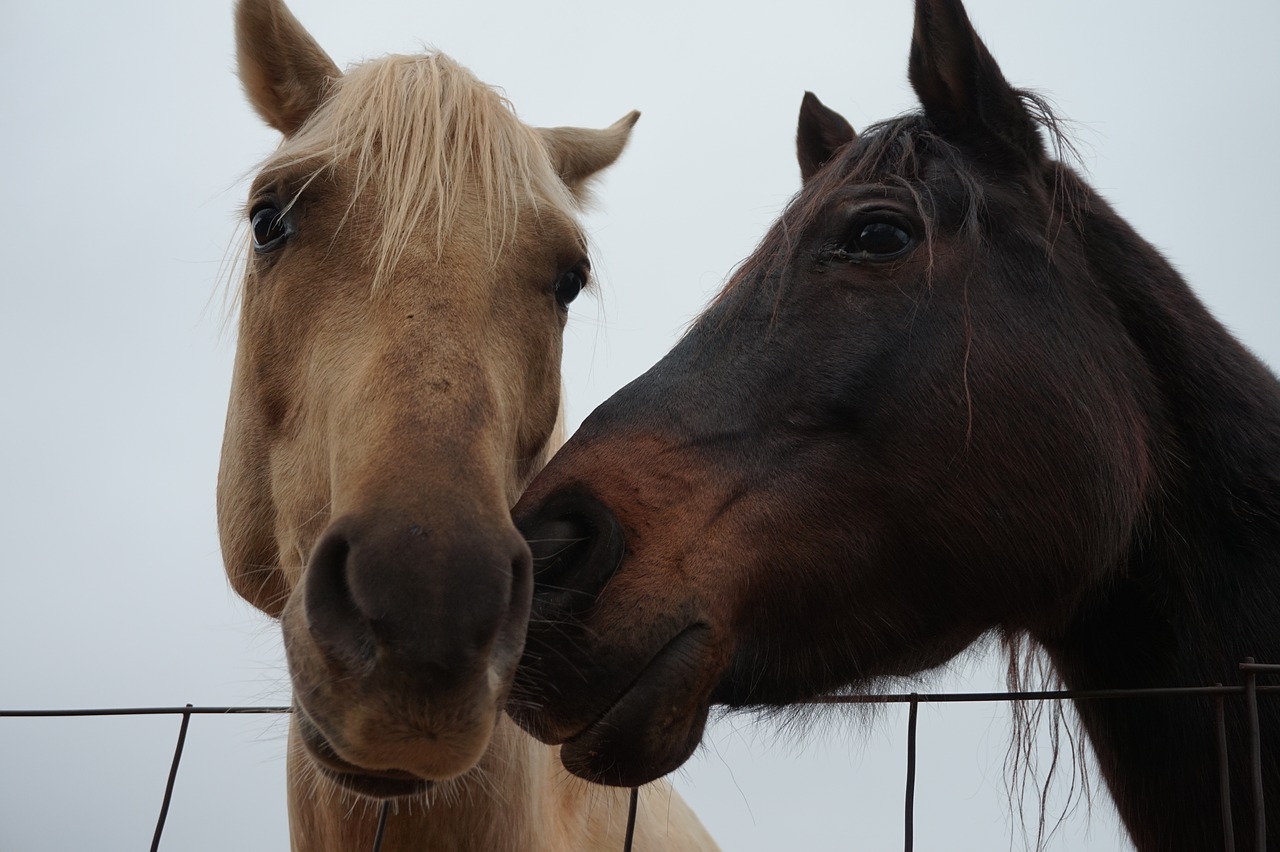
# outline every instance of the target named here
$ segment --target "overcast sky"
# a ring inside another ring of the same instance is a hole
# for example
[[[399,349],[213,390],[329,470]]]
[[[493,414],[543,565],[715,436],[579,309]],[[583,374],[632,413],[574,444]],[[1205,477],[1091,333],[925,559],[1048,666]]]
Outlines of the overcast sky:
[[[234,73],[230,2],[4,0],[0,24],[0,259],[0,542],[0,708],[288,702],[277,628],[229,592],[221,568],[214,521],[214,484],[234,341],[220,287],[251,168],[277,141],[243,102]],[[606,125],[635,107],[644,112],[626,155],[601,183],[599,209],[587,219],[603,296],[574,303],[564,368],[571,424],[664,353],[799,186],[792,141],[802,91],[810,88],[858,127],[914,107],[905,72],[912,18],[909,0],[743,3],[442,2],[294,0],[293,10],[341,66],[387,52],[438,46],[505,91],[528,123]],[[1073,124],[1091,181],[1176,264],[1224,322],[1271,365],[1280,365],[1276,255],[1280,3],[1273,1],[971,0],[969,12],[1011,81],[1046,92]],[[890,707],[870,726],[851,718],[814,729],[801,742],[739,717],[718,725],[676,782],[727,850],[900,848],[905,710]],[[140,850],[150,841],[178,719],[0,720],[0,850]],[[200,717],[194,720],[163,847],[169,850],[286,849],[283,721]],[[960,850],[1019,848],[1001,778],[1008,728],[1001,707],[923,708],[916,848]],[[1052,849],[1127,849],[1103,794],[1091,815],[1070,821]],[[997,665],[977,658],[930,686],[949,689],[998,687]]]

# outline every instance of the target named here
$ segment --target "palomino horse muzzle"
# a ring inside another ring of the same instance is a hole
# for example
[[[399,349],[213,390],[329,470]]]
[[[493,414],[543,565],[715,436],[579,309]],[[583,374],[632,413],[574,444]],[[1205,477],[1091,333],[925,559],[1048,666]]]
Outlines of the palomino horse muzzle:
[[[304,742],[321,767],[346,787],[361,790],[361,770],[368,772],[379,795],[387,795],[388,781],[406,780],[406,795],[420,789],[414,778],[440,780],[470,767],[471,751],[483,747],[496,716],[521,653],[528,616],[532,572],[530,550],[516,531],[469,530],[457,523],[432,527],[395,513],[345,515],[332,523],[316,545],[306,570],[303,589],[286,611],[286,619],[304,629],[286,632],[288,657],[295,682],[311,687],[297,693]]]

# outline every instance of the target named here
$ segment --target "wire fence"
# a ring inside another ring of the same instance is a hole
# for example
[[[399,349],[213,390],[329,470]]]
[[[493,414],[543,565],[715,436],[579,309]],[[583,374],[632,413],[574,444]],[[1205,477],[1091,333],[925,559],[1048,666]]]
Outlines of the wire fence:
[[[816,704],[879,704],[904,703],[909,705],[906,751],[906,785],[904,801],[904,850],[913,852],[918,707],[922,704],[1123,699],[1173,699],[1181,697],[1208,697],[1215,698],[1219,793],[1223,832],[1223,847],[1226,852],[1236,852],[1224,703],[1230,698],[1245,701],[1249,740],[1250,794],[1255,852],[1267,851],[1262,755],[1262,735],[1258,706],[1259,695],[1280,693],[1280,685],[1258,683],[1259,676],[1280,675],[1280,664],[1264,664],[1247,657],[1239,666],[1243,684],[1214,686],[1092,690],[1061,690],[959,693],[905,693],[825,696],[808,703]],[[37,710],[0,710],[0,718],[32,718],[174,715],[182,717],[150,850],[159,850],[192,715],[263,715],[291,713],[290,706],[194,706],[190,704],[179,707],[109,708]],[[638,789],[631,789],[623,852],[632,852],[638,805]],[[389,802],[382,803],[372,851],[380,852],[389,814]]]

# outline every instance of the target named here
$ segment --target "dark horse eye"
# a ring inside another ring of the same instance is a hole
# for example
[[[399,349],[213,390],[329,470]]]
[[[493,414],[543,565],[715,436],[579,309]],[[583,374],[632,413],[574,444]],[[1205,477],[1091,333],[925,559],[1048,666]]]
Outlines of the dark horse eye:
[[[576,298],[585,285],[585,279],[582,272],[575,269],[562,274],[555,283],[554,290],[557,302],[561,308],[567,309],[568,305]]]
[[[254,250],[260,252],[268,252],[278,248],[293,234],[294,230],[287,217],[276,206],[269,204],[264,204],[252,210],[251,225],[253,236]]]
[[[901,253],[911,245],[911,234],[898,225],[887,221],[873,221],[862,226],[856,237],[846,249],[851,253],[861,253],[875,257],[888,257]]]

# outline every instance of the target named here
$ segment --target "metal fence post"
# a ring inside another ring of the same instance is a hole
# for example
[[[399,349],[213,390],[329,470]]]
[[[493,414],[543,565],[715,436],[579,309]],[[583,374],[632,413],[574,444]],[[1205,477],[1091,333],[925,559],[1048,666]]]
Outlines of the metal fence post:
[[[1220,803],[1223,821],[1224,849],[1228,852],[1236,852],[1234,835],[1229,770],[1229,757],[1225,718],[1225,696],[1219,695],[1215,698],[1216,714],[1217,740],[1219,763],[1219,781]]]
[[[390,800],[384,799],[381,805],[375,835],[372,852],[380,852],[384,837],[389,814]]]
[[[167,781],[161,808],[152,843],[150,848],[151,852],[157,852],[169,809],[178,770],[182,755],[191,715],[192,705],[188,703],[183,714],[174,755]]]
[[[624,842],[624,852],[632,852],[638,808],[638,787],[633,787],[630,792],[628,816],[626,827]]]
[[[1253,790],[1255,848],[1257,852],[1266,852],[1266,821],[1264,791],[1263,787],[1261,738],[1257,694],[1257,670],[1254,657],[1246,657],[1244,663],[1241,667],[1245,674],[1245,693],[1250,742],[1251,775]]]
[[[916,773],[917,726],[919,702],[917,694],[912,692],[909,708],[907,750],[907,763],[905,805],[904,852],[912,852],[914,840],[913,814]]]

